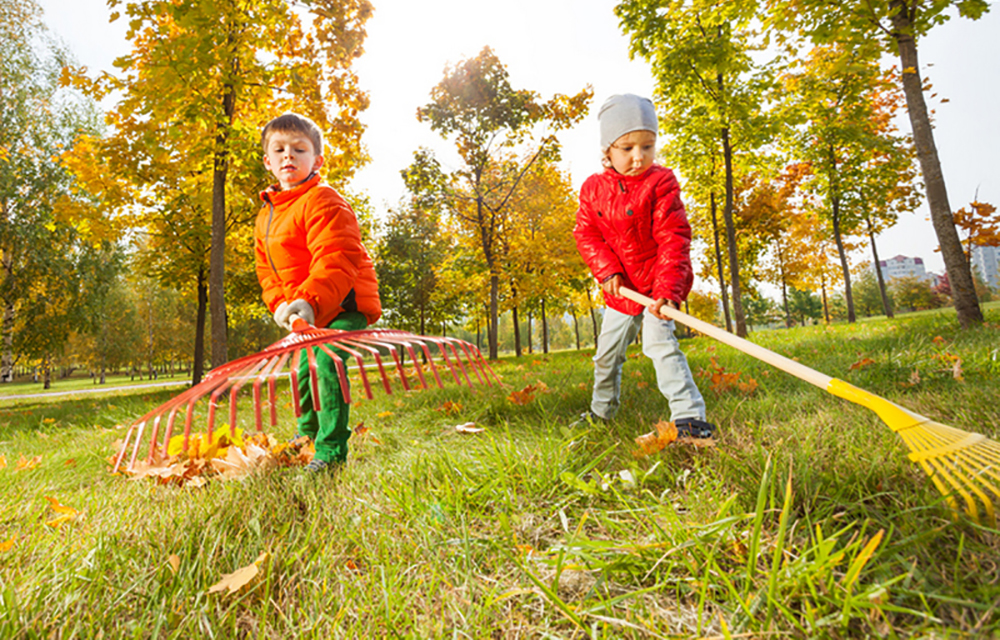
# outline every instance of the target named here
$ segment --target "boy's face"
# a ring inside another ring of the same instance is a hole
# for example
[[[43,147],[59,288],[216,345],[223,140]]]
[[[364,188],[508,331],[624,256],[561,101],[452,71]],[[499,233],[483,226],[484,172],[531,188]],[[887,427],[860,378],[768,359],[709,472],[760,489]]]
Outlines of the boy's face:
[[[324,159],[322,155],[317,154],[309,137],[304,134],[293,131],[274,131],[268,137],[264,158],[265,167],[273,174],[280,184],[282,190],[287,190],[306,180],[312,172],[317,170],[322,166]]]
[[[610,146],[609,155],[612,166],[618,173],[629,176],[641,175],[654,163],[655,155],[656,135],[650,131],[633,131],[620,137]]]

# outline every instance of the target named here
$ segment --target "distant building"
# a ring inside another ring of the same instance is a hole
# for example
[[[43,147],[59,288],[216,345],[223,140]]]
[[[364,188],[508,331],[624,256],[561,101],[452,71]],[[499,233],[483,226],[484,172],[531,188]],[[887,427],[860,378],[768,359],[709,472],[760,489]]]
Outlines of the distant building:
[[[888,282],[894,279],[911,277],[926,281],[933,286],[934,275],[926,272],[922,258],[918,257],[907,257],[902,255],[898,255],[890,259],[879,261],[879,267],[884,279]]]
[[[980,246],[973,246],[971,253],[971,262],[973,270],[975,270],[983,281],[990,287],[994,289],[1000,288],[1000,247]]]

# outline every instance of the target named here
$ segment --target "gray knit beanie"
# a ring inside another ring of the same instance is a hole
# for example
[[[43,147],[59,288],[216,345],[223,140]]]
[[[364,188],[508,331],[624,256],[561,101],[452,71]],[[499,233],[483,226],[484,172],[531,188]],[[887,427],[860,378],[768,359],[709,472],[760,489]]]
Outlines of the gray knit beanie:
[[[634,131],[649,131],[658,134],[658,122],[654,105],[649,99],[631,94],[622,95],[614,95],[607,99],[601,107],[598,116],[600,125],[601,147],[605,150],[621,136]]]

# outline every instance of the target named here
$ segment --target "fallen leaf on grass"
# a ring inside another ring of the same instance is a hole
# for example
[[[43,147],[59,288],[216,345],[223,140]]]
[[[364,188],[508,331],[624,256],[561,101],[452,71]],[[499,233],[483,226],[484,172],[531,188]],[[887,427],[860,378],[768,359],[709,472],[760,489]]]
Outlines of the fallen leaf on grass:
[[[370,441],[378,445],[383,445],[382,441],[373,434],[370,428],[366,427],[362,421],[353,429],[353,436],[357,437],[362,441]]]
[[[921,377],[918,369],[914,369],[909,378],[907,382],[898,383],[904,387],[912,387],[918,385],[921,381]]]
[[[508,400],[517,405],[522,406],[531,402],[534,398],[534,393],[536,390],[536,385],[529,385],[518,391],[514,391],[508,395]]]
[[[741,380],[742,372],[727,372],[723,366],[718,364],[716,357],[712,356],[710,360],[711,362],[711,370],[702,369],[698,375],[710,378],[710,386],[713,391],[719,394],[725,393],[736,388],[747,395],[752,394],[756,390],[758,385],[755,379],[749,376]]]
[[[849,370],[857,370],[868,366],[875,363],[873,359],[866,357],[861,359],[850,365]]]
[[[8,540],[0,543],[0,552],[5,552],[10,551],[17,539],[17,535],[15,534]]]
[[[71,507],[61,504],[56,498],[45,496],[45,498],[50,504],[50,508],[59,515],[51,520],[46,521],[46,525],[55,528],[59,528],[63,524],[75,520],[79,514],[77,510]]]
[[[208,593],[215,593],[229,590],[228,594],[232,594],[242,589],[251,583],[261,572],[260,565],[264,563],[269,557],[268,552],[262,552],[257,559],[253,563],[230,574],[224,574],[222,580],[209,588]]]
[[[933,342],[939,346],[943,345],[946,341],[942,336],[938,335],[933,338],[932,341]]]
[[[446,401],[440,406],[434,410],[439,411],[449,414],[454,414],[460,412],[462,409],[462,405],[459,403],[450,401]]]
[[[353,573],[362,573],[363,571],[359,563],[353,559],[348,558],[345,564],[345,568]]]
[[[172,574],[176,575],[179,569],[180,563],[180,558],[177,554],[172,554],[168,556],[168,564],[171,570]]]
[[[385,411],[377,414],[376,417],[380,419],[384,419],[392,417],[393,413],[390,411]]]
[[[476,422],[469,422],[461,424],[455,426],[456,431],[460,433],[477,433],[481,432],[485,430],[484,428],[476,427]]]
[[[68,459],[64,462],[64,466],[69,467],[75,467],[76,465],[76,460],[72,458]]]
[[[225,458],[213,458],[210,462],[221,478],[225,480],[244,477],[258,469],[264,469],[272,465],[273,459],[269,459],[269,451],[258,445],[249,442],[244,450],[237,446],[227,447]],[[188,483],[197,486],[202,486],[195,482],[197,478],[193,476]]]
[[[22,453],[15,467],[15,471],[31,470],[39,466],[42,458],[41,456],[35,456],[29,459],[24,457]]]
[[[0,455],[0,469],[6,468],[7,466],[7,461],[5,456],[4,455]]]
[[[678,432],[676,427],[673,422],[661,421],[655,425],[655,431],[647,434],[641,435],[634,440],[640,447],[639,457],[643,457],[651,455],[661,450],[671,443],[677,440],[678,436]]]
[[[955,380],[960,381],[964,381],[962,365],[962,361],[959,357],[958,359],[956,359],[952,369],[952,375]]]

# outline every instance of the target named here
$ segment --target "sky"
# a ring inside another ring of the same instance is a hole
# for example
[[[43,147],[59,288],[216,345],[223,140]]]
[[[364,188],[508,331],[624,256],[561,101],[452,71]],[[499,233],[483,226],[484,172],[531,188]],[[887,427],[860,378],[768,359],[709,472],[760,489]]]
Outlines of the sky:
[[[370,93],[371,105],[361,118],[368,128],[363,138],[373,161],[359,172],[351,187],[368,193],[378,212],[396,204],[405,193],[399,172],[411,163],[414,151],[423,146],[433,149],[446,168],[454,168],[452,145],[415,119],[416,108],[429,102],[430,89],[442,79],[446,67],[478,54],[487,45],[507,67],[513,88],[533,90],[546,99],[557,93],[574,95],[589,84],[595,90],[590,112],[574,129],[559,134],[563,147],[563,164],[578,189],[588,175],[600,170],[596,110],[609,95],[626,92],[652,96],[654,83],[646,62],[628,59],[628,39],[620,32],[613,10],[617,0],[508,0],[503,3],[477,3],[466,0],[372,0],[376,11],[367,26],[365,53],[355,65],[362,87]],[[954,18],[918,43],[922,74],[934,84],[935,136],[952,210],[966,206],[975,198],[1000,206],[1000,37],[1000,8],[993,6],[993,11],[977,22]],[[45,11],[44,21],[92,73],[112,69],[112,60],[129,52],[123,20],[109,24],[105,0],[37,0]],[[901,255],[923,258],[928,270],[942,274],[944,269],[926,204],[876,239],[881,259]],[[900,118],[901,131],[910,132],[907,118]],[[871,253],[867,246],[858,256],[864,260]]]

